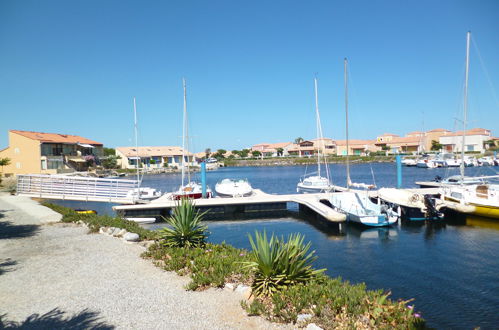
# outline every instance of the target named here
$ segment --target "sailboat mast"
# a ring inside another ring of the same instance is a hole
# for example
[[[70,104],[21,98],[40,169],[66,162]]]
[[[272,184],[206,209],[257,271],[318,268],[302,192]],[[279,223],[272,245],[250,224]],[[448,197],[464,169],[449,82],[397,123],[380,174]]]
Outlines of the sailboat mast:
[[[320,122],[319,115],[318,98],[318,94],[317,79],[315,76],[314,80],[315,100],[316,123],[316,129],[319,149],[318,147],[317,157],[318,175],[319,176],[321,175],[320,156],[320,143],[323,141],[319,140],[320,138]]]
[[[347,182],[346,186],[348,190],[351,182],[350,177],[349,155],[349,147],[348,116],[348,83],[347,66],[348,62],[346,57],[344,60],[344,72],[345,94],[345,102],[346,124],[346,178]]]
[[[460,170],[461,180],[462,185],[464,181],[464,169],[465,165],[464,161],[465,147],[465,143],[466,127],[467,117],[468,95],[468,91],[469,69],[469,53],[471,33],[469,30],[467,33],[466,57],[465,85],[464,93],[463,116],[463,128],[461,158]]]
[[[185,184],[185,142],[186,138],[185,140],[186,131],[185,133],[186,125],[186,82],[184,77],[183,80],[183,97],[184,95],[183,104],[183,125],[182,146],[182,156],[181,167],[182,165],[181,172],[181,183],[183,188]]]
[[[137,176],[137,182],[140,187],[140,179],[139,166],[140,158],[138,146],[138,137],[137,118],[136,103],[136,99],[134,96],[133,100],[134,112],[134,132],[135,138],[136,154],[137,160],[136,158],[137,164],[136,162]]]

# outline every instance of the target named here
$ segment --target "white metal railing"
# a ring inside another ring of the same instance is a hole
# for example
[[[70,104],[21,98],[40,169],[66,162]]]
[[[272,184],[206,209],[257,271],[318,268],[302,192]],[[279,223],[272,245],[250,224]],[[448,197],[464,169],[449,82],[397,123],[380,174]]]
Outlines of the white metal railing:
[[[133,201],[133,197],[130,192],[134,189],[138,188],[138,180],[109,179],[81,177],[58,175],[45,175],[30,174],[26,175],[17,175],[17,194],[43,198],[80,200],[85,201],[114,201],[118,202],[129,201]]]

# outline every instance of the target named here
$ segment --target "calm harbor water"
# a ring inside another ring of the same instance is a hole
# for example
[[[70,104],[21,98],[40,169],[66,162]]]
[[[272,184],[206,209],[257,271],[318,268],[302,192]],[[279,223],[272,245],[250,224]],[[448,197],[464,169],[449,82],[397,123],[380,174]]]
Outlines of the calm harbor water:
[[[435,223],[403,223],[389,228],[370,229],[348,224],[341,232],[337,226],[315,221],[291,211],[286,217],[278,219],[266,219],[235,221],[209,221],[210,241],[215,243],[226,242],[239,248],[250,248],[247,235],[263,229],[281,235],[298,232],[303,233],[318,255],[317,267],[326,268],[330,276],[339,276],[354,283],[365,282],[369,289],[381,289],[392,292],[392,297],[404,299],[415,298],[416,310],[420,311],[430,326],[438,328],[458,328],[467,329],[479,326],[483,329],[499,328],[499,222],[470,218],[465,220],[449,217],[444,221]],[[305,171],[305,166],[275,167],[254,167],[222,168],[207,174],[208,184],[213,188],[216,182],[224,178],[247,178],[254,188],[258,188],[268,193],[282,194],[295,192],[298,179]],[[373,183],[373,178],[378,187],[392,187],[396,185],[395,164],[391,163],[355,164],[351,168],[352,182]],[[442,177],[457,174],[458,170],[403,168],[404,187],[415,187],[414,181],[429,181],[438,175]],[[144,176],[143,185],[170,191],[179,187],[180,174]],[[345,185],[345,165],[330,165],[334,184]],[[101,213],[109,213],[112,207],[108,204],[89,204],[74,202],[60,202],[64,205],[97,209]],[[466,168],[467,175],[488,175],[497,173],[498,167]],[[151,228],[160,228],[163,224],[152,224]],[[313,166],[307,169],[313,171]]]

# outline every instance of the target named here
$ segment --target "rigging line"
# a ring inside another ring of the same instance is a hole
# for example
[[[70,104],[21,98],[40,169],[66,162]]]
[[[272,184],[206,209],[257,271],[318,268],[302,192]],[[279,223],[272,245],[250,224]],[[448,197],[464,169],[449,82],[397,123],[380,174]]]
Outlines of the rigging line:
[[[477,43],[476,43],[474,38],[473,37],[472,42],[473,46],[477,53],[482,69],[484,72],[492,92],[494,98],[499,108],[499,99],[495,90],[494,86],[484,62],[478,47]]]
[[[374,174],[372,166],[372,164],[370,164],[370,168],[372,176],[374,187],[377,187]]]

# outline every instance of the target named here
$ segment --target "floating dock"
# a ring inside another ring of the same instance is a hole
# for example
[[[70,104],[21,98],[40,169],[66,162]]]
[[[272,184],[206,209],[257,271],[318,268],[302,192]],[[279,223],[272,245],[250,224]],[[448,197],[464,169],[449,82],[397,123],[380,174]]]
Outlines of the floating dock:
[[[248,197],[220,198],[200,199],[194,200],[195,207],[199,210],[208,212],[208,217],[215,215],[229,217],[234,214],[238,213],[247,214],[268,213],[287,210],[287,203],[297,203],[301,211],[311,211],[321,218],[331,222],[338,223],[344,222],[347,219],[345,215],[334,210],[327,204],[331,193],[274,195],[265,193],[258,189],[253,189],[253,195]],[[171,210],[178,205],[178,201],[172,201],[165,196],[152,201],[148,204],[126,205],[114,206],[113,209],[123,216],[126,217],[146,216],[165,217],[169,215]]]

